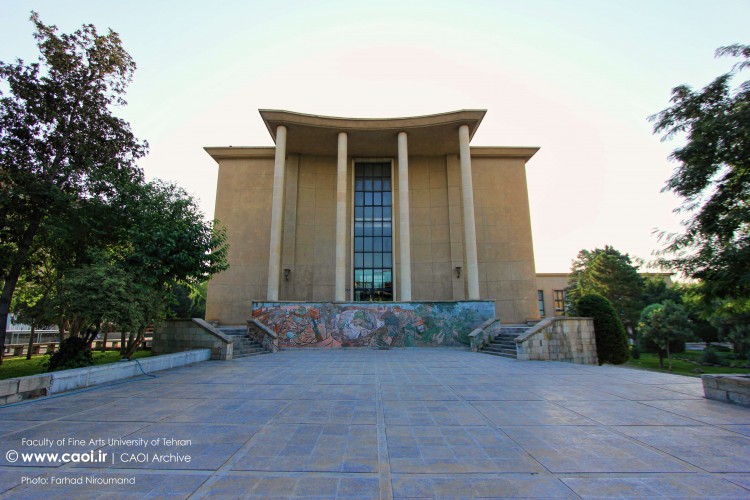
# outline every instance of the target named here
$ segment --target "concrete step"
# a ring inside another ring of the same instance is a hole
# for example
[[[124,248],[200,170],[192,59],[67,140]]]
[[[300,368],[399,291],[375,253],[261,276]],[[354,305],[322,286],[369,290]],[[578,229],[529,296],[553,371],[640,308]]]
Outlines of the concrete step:
[[[235,336],[240,335],[247,335],[247,326],[241,326],[234,325],[236,326],[221,326],[217,327],[218,330],[227,335]]]
[[[237,355],[233,354],[233,358],[240,358],[249,357],[253,356],[270,354],[270,352],[266,350],[263,350],[263,351]]]
[[[478,351],[486,354],[493,355],[503,357],[511,359],[517,359],[517,357],[515,353],[511,354],[508,354],[500,352],[491,351],[485,350]]]
[[[255,340],[251,339],[247,336],[247,329],[243,327],[220,327],[219,329],[224,333],[232,337],[234,341],[233,354],[233,358],[239,358],[271,353],[268,350]]]

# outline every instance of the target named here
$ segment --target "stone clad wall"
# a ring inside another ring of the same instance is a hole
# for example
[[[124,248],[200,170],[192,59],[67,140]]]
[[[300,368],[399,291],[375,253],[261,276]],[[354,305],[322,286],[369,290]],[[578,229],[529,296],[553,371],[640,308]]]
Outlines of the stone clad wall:
[[[468,334],[485,321],[494,317],[494,303],[490,301],[463,301],[459,302],[355,302],[253,302],[253,318],[269,328],[278,337],[278,348],[394,347],[417,346],[453,346],[469,344]]]
[[[203,320],[198,318],[188,319],[168,320],[156,328],[153,336],[152,351],[153,355],[167,354],[197,349],[211,349],[211,360],[222,360],[233,359],[233,339],[218,330]]]
[[[583,364],[598,364],[593,319],[585,318],[558,317],[543,320],[525,334],[516,339],[517,347],[517,355],[519,360],[535,360],[562,361]]]

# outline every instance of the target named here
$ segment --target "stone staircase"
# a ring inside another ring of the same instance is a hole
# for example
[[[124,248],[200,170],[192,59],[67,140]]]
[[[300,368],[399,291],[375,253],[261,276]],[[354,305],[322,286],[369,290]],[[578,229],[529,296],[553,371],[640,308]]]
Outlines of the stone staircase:
[[[517,359],[517,353],[515,339],[527,331],[531,326],[523,324],[519,325],[501,325],[499,332],[490,342],[487,346],[483,348],[480,352],[484,353],[513,359]]]
[[[271,353],[267,349],[247,335],[247,328],[242,326],[221,326],[217,328],[223,333],[233,338],[233,359]]]

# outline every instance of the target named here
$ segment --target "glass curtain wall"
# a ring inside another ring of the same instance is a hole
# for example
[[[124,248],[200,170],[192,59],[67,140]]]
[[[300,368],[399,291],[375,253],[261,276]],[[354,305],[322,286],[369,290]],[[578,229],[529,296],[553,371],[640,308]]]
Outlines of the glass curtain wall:
[[[354,301],[393,301],[392,255],[392,203],[391,162],[355,162],[354,215]]]

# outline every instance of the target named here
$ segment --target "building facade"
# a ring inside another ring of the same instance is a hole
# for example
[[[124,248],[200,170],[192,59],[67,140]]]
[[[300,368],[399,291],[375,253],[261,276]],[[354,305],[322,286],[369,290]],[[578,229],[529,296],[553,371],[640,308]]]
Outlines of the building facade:
[[[334,118],[274,110],[259,111],[275,143],[275,147],[205,147],[219,167],[215,217],[228,231],[230,269],[211,278],[208,288],[206,319],[224,324],[243,324],[250,316],[253,301],[291,301],[312,302],[493,300],[497,317],[508,323],[539,319],[539,313],[525,169],[525,165],[539,148],[515,147],[471,147],[469,143],[485,114],[485,110],[466,110],[427,116],[385,119]]]

